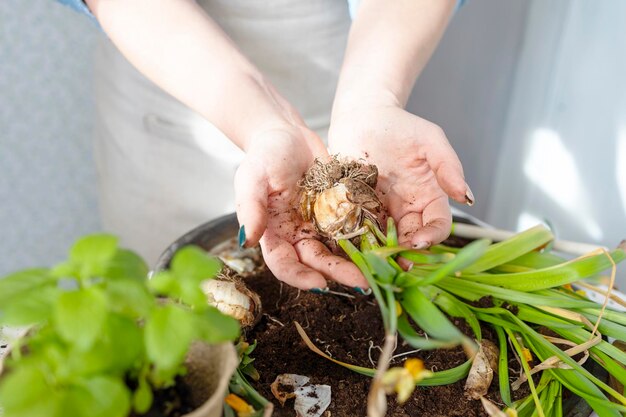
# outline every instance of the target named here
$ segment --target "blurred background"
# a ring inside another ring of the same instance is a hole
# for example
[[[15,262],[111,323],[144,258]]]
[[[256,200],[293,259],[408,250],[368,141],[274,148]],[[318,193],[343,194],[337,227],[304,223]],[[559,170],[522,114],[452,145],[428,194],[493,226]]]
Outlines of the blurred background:
[[[560,238],[616,246],[626,235],[626,31],[622,18],[626,15],[626,1],[555,0],[548,2],[540,0],[468,0],[452,21],[436,53],[418,81],[408,107],[413,112],[442,126],[460,157],[477,202],[473,208],[464,208],[471,214],[498,227],[519,231],[540,222],[549,222]],[[0,275],[27,266],[51,264],[61,259],[74,238],[100,229],[91,141],[93,120],[92,75],[92,52],[100,32],[92,22],[51,0],[1,0],[0,11]],[[623,270],[620,285],[626,287]]]

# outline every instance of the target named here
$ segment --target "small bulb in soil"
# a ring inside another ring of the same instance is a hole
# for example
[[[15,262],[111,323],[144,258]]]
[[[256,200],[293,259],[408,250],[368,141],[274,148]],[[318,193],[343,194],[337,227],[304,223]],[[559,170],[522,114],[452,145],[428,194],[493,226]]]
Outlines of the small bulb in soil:
[[[215,278],[202,282],[202,290],[206,294],[208,303],[215,307],[223,313],[232,317],[238,320],[244,329],[253,327],[258,321],[261,315],[261,304],[260,297],[253,291],[248,288],[242,280],[233,274],[228,272],[222,272]]]
[[[302,217],[306,221],[312,221],[318,232],[325,237],[337,240],[342,239],[349,239],[364,233],[363,220],[370,219],[374,224],[379,225],[379,217],[382,212],[382,205],[374,190],[377,182],[378,172],[376,166],[355,161],[342,160],[335,156],[327,163],[317,159],[312,167],[306,172],[304,177],[299,184],[301,190],[300,207]]]
[[[486,395],[493,379],[494,369],[496,369],[499,355],[499,349],[494,343],[486,339],[481,340],[478,352],[474,357],[472,365],[468,375],[464,389],[466,396],[472,399],[477,400]]]

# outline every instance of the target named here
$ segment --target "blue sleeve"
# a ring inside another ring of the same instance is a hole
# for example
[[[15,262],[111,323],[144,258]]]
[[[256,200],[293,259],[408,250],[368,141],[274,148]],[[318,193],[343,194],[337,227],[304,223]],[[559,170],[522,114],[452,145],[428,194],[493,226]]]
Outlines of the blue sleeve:
[[[55,0],[59,3],[65,5],[78,12],[87,15],[93,22],[98,23],[94,15],[89,9],[83,0]]]
[[[465,0],[457,0],[457,6],[456,4],[455,12],[459,10],[464,4],[467,1]]]

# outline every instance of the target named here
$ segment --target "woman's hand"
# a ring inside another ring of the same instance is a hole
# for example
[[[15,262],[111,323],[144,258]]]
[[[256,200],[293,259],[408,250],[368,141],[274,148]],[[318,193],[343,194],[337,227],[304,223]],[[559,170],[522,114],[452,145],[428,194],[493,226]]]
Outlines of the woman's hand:
[[[461,163],[440,127],[428,121],[414,115],[395,105],[366,105],[333,113],[329,135],[329,146],[331,153],[363,159],[379,168],[377,191],[381,200],[397,224],[400,244],[419,249],[423,249],[444,240],[450,234],[451,220],[448,196],[461,203],[472,205],[474,198],[464,179]]]
[[[367,282],[357,267],[343,258],[333,255],[320,240],[312,224],[303,222],[299,210],[298,182],[317,156],[323,158],[329,157],[321,139],[301,123],[263,130],[249,139],[245,158],[238,170],[235,178],[236,210],[241,229],[240,239],[244,246],[252,246],[260,242],[266,264],[278,279],[299,289],[325,288],[327,278],[350,287],[368,288]]]

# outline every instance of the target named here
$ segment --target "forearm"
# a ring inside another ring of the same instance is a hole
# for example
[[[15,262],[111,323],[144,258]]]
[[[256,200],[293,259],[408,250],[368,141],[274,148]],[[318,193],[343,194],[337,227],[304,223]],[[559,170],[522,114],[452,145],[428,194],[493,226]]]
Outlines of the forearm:
[[[363,0],[351,29],[347,48],[336,95],[333,111],[335,113],[358,104],[373,102],[404,107],[417,77],[428,61],[445,30],[456,4],[456,0],[395,0],[390,2],[381,0]]]
[[[268,87],[259,71],[240,53],[236,46],[221,29],[193,0],[87,0],[88,4],[106,33],[121,52],[139,71],[176,98],[211,121],[239,146],[245,149],[249,138],[258,130],[280,124],[286,118],[284,104],[274,91],[268,91]]]

